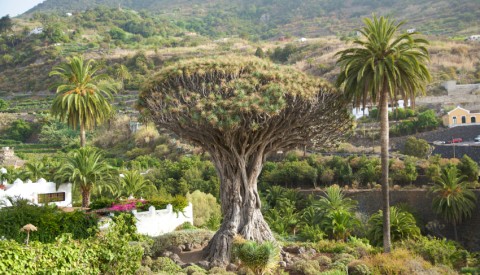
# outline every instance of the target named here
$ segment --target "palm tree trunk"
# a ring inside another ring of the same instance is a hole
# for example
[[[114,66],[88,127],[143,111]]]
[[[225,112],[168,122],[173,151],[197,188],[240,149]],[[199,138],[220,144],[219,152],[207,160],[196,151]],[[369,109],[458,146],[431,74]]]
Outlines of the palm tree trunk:
[[[86,133],[84,123],[80,123],[80,141],[81,147],[85,147],[86,145]]]
[[[82,189],[82,207],[84,208],[88,208],[90,203],[90,190],[84,189]]]
[[[390,223],[389,182],[388,183],[389,176],[388,174],[389,170],[389,131],[388,108],[388,92],[384,89],[380,96],[380,103],[381,139],[381,165],[382,171],[381,182],[382,186],[383,208],[383,238],[384,252],[389,253],[391,249]]]

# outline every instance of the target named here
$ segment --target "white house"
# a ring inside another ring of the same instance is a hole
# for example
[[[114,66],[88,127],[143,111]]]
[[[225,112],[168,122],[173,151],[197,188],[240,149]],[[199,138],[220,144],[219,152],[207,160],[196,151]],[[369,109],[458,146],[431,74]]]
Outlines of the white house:
[[[43,27],[38,27],[34,28],[34,29],[30,31],[29,35],[31,35],[36,34],[34,35],[42,34],[43,32]]]
[[[352,109],[352,115],[357,119],[358,119],[364,116],[368,116],[369,114],[369,108],[367,107],[359,108],[361,107],[357,107]],[[397,107],[400,108],[405,108],[405,101],[403,100],[398,100],[397,103]],[[410,101],[411,100],[408,100],[406,106],[406,107],[410,107],[411,106]],[[392,111],[393,110],[391,106],[390,108],[389,106],[388,111]],[[362,109],[364,108],[365,110]]]
[[[72,206],[72,184],[70,183],[60,185],[57,190],[55,182],[48,182],[42,178],[35,182],[29,180],[25,182],[19,179],[15,180],[12,184],[8,184],[5,180],[0,186],[0,207],[11,206],[10,202],[6,199],[9,197],[26,199],[37,205],[43,205],[46,203],[53,203],[58,206],[65,207]]]
[[[469,36],[467,40],[472,41],[480,41],[480,35],[473,35]]]
[[[415,28],[410,28],[412,29],[407,29],[407,33],[410,34],[414,33],[416,30]]]

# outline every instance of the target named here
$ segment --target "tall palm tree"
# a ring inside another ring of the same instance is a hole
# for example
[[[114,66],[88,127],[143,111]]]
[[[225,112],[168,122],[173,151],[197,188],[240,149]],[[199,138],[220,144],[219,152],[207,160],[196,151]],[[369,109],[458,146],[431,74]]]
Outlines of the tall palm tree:
[[[80,136],[81,146],[85,148],[86,142],[86,130],[91,130],[98,124],[102,123],[109,118],[112,112],[112,107],[110,103],[112,99],[112,93],[116,92],[113,83],[106,74],[96,74],[102,68],[96,65],[93,60],[85,62],[82,57],[76,56],[67,59],[67,62],[54,67],[49,76],[59,76],[62,80],[62,82],[55,84],[57,95],[54,100],[51,109],[52,114],[62,120],[66,120],[68,125],[74,129],[80,127]]]
[[[459,175],[459,172],[456,167],[450,167],[442,170],[441,175],[434,178],[435,185],[431,187],[431,191],[435,196],[432,202],[433,208],[436,213],[442,216],[447,222],[451,222],[453,226],[455,238],[458,242],[458,238],[456,225],[461,223],[464,218],[469,218],[476,206],[476,196],[472,191],[467,189],[467,182],[465,181],[465,176]]]
[[[136,170],[130,170],[123,173],[120,177],[120,181],[113,181],[110,185],[109,183],[109,188],[115,197],[121,197],[123,196],[127,197],[131,195],[137,197],[142,196],[146,196],[153,193],[157,191],[156,187],[150,181],[146,179]]]
[[[428,41],[415,37],[416,33],[400,33],[399,30],[403,23],[397,23],[391,19],[382,17],[378,18],[374,15],[372,19],[364,19],[365,26],[360,30],[361,36],[353,41],[354,47],[341,51],[336,54],[339,58],[337,62],[341,70],[336,82],[337,86],[344,88],[346,96],[352,99],[357,106],[361,105],[365,106],[368,101],[379,104],[381,125],[381,152],[383,212],[384,218],[384,251],[388,253],[391,249],[389,206],[388,165],[389,136],[388,102],[397,100],[397,96],[413,100],[416,93],[425,91],[425,85],[431,78],[426,66],[429,56],[426,46]]]
[[[102,154],[93,147],[82,147],[82,148],[75,150],[66,158],[64,163],[58,171],[59,176],[71,182],[74,186],[74,188],[80,188],[82,195],[82,207],[88,207],[90,203],[90,195],[94,187],[95,188],[101,188],[103,183],[107,181],[110,176],[111,168],[103,159]]]

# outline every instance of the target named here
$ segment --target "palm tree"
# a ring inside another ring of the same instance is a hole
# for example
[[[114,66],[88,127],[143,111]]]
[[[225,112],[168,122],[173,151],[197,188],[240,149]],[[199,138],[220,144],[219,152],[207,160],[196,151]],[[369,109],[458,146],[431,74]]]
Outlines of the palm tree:
[[[346,96],[353,100],[355,105],[366,105],[367,101],[374,103],[379,103],[381,126],[381,160],[382,174],[381,181],[382,185],[384,234],[384,251],[388,253],[391,249],[389,206],[388,166],[389,156],[389,139],[388,102],[396,100],[398,95],[412,100],[418,92],[424,92],[426,82],[430,81],[430,75],[426,67],[426,63],[429,59],[429,55],[425,46],[429,41],[415,37],[416,33],[399,33],[399,29],[404,24],[383,17],[377,18],[374,14],[373,19],[364,19],[365,26],[360,30],[361,36],[353,40],[354,47],[341,51],[336,54],[339,58],[337,62],[341,70],[336,82],[337,86],[343,86]]]
[[[132,76],[128,69],[125,65],[121,64],[116,70],[115,73],[117,78],[120,79],[122,87],[122,90],[124,87],[124,83],[126,79],[127,81],[132,79]]]
[[[141,196],[145,196],[149,194],[155,193],[157,190],[155,186],[150,181],[146,179],[136,170],[125,171],[120,177],[120,180],[116,182],[112,182],[109,186],[109,188],[114,196],[118,198],[119,197],[123,196],[127,197],[132,195],[137,197]]]
[[[433,208],[436,213],[443,216],[446,221],[453,224],[455,240],[458,240],[457,230],[456,225],[461,223],[463,219],[471,216],[473,210],[475,209],[476,197],[472,191],[467,189],[467,183],[464,176],[460,176],[456,167],[448,167],[442,170],[441,175],[434,178],[435,185],[431,187],[431,191],[435,196],[432,202]]]
[[[26,174],[26,176],[30,178],[30,179],[35,182],[39,180],[37,179],[43,178],[47,173],[46,168],[43,162],[39,161],[32,161],[34,162],[29,162],[25,164]]]
[[[98,124],[102,123],[109,118],[112,112],[112,107],[109,101],[112,101],[112,95],[115,91],[113,83],[106,74],[97,74],[100,67],[95,64],[93,60],[85,62],[82,57],[75,56],[66,60],[67,62],[54,67],[49,76],[58,75],[62,80],[62,82],[55,84],[57,95],[54,100],[51,109],[52,114],[62,120],[66,120],[68,125],[74,129],[80,127],[80,136],[81,146],[85,148],[86,142],[86,130],[91,130]]]
[[[94,187],[101,188],[103,183],[110,177],[111,168],[102,158],[102,154],[93,147],[82,147],[82,148],[75,150],[66,158],[64,163],[59,170],[59,175],[72,183],[76,189],[76,187],[80,188],[82,195],[82,207],[88,207],[90,203],[90,195]]]

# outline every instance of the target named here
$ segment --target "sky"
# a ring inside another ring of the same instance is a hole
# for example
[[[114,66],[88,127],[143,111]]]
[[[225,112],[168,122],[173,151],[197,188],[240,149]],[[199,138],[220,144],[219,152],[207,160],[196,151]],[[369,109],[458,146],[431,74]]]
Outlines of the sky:
[[[18,15],[23,13],[36,5],[44,1],[45,0],[0,0],[0,17],[2,17],[8,14],[11,16],[9,17],[14,17]]]

